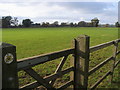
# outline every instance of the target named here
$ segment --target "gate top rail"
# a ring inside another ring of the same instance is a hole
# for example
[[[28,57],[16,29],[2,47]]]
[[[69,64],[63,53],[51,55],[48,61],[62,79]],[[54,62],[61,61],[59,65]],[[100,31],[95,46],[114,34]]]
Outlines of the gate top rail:
[[[18,68],[17,69],[19,70],[30,67],[43,63],[54,60],[55,59],[62,57],[67,55],[72,54],[74,53],[74,49],[72,48],[68,49],[67,49],[55,52],[41,55],[31,57],[18,60],[17,63]]]

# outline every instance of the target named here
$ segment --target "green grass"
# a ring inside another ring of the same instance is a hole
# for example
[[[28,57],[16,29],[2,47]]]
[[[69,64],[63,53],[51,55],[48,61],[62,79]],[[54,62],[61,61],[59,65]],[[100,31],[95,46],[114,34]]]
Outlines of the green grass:
[[[37,55],[45,53],[47,53],[64,49],[72,47],[72,40],[82,34],[85,34],[90,36],[90,46],[92,46],[107,42],[118,38],[118,29],[116,28],[78,28],[80,27],[73,28],[69,27],[66,27],[62,28],[26,28],[22,29],[17,28],[13,29],[3,29],[3,42],[6,42],[17,46],[17,58],[19,59]],[[91,59],[90,64],[90,68],[94,67],[96,65],[111,55],[112,55],[112,47],[108,47],[108,48],[103,49],[95,52],[91,54],[90,59]],[[34,68],[37,72],[38,71],[41,76],[45,76],[50,74],[54,72],[56,68],[59,63],[60,59],[56,60],[58,61],[54,61],[46,63],[42,65],[35,66]],[[99,71],[95,73],[89,78],[90,80],[89,82],[90,86],[102,75],[107,71],[109,71],[105,68],[110,68],[110,65],[107,65],[106,66],[100,69]],[[30,78],[25,72],[24,74],[22,70],[20,73],[19,71],[19,81],[21,86],[27,83],[34,81],[34,79]],[[63,77],[63,80],[58,80],[58,84],[66,81],[69,80],[69,74]],[[105,87],[107,84],[107,80],[109,79],[106,79],[103,83],[98,86],[101,87]],[[64,67],[65,68],[69,66],[69,63],[70,57],[69,57]],[[112,62],[108,63],[110,64]],[[112,88],[114,86],[113,84]]]
[[[85,34],[90,36],[91,38],[91,46],[95,45],[109,41],[113,40],[117,38],[118,38],[117,29],[118,28],[31,28],[27,29],[7,29],[3,30],[3,42],[11,43],[12,44],[17,46],[17,53],[18,59],[26,57],[29,57],[35,55],[46,53],[50,52],[67,48],[70,48],[72,45],[72,40],[82,34]]]

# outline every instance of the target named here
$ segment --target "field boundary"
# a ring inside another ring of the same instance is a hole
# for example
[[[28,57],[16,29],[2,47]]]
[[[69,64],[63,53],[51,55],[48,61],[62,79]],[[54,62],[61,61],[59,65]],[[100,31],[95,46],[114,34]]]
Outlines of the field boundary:
[[[117,55],[120,53],[120,51],[118,51],[118,44],[120,41],[120,39],[115,40],[105,43],[101,44],[96,46],[90,47],[90,37],[86,35],[80,35],[78,38],[74,39],[73,46],[73,48],[68,49],[51,53],[42,55],[35,56],[23,59],[17,61],[16,56],[16,46],[10,44],[4,43],[3,42],[1,47],[0,45],[0,49],[2,52],[2,79],[3,77],[2,84],[2,88],[12,88],[23,89],[30,88],[32,89],[42,85],[43,86],[48,89],[64,89],[72,85],[73,85],[73,89],[79,88],[80,89],[88,89],[88,77],[106,64],[110,61],[112,60],[112,65],[110,70],[98,80],[95,84],[90,87],[90,89],[95,89],[109,74],[111,83],[113,79],[113,75],[115,67],[120,63],[120,60],[116,60]],[[113,55],[106,59],[96,66],[89,70],[90,53],[107,47],[113,45],[114,45],[114,48]],[[33,66],[54,60],[59,58],[63,57],[56,70],[54,74],[44,77],[39,76],[39,74],[32,69]],[[28,84],[19,88],[18,76],[17,74],[19,70],[23,70],[36,80],[35,82]],[[69,81],[63,85],[57,88],[53,87],[54,84],[56,79],[68,73],[69,73],[70,73],[70,81]],[[64,70],[62,70],[62,68],[65,63],[65,62],[69,55],[72,55],[71,64],[72,65],[68,68]]]

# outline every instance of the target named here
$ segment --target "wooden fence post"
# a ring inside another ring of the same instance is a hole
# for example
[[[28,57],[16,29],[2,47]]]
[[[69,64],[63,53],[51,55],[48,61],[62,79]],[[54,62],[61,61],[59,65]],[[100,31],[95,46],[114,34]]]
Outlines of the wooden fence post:
[[[113,62],[111,68],[110,81],[112,83],[113,78],[114,66],[115,68],[116,57],[118,45],[118,42],[114,41],[113,56]]]
[[[89,45],[90,37],[86,35],[81,35],[76,39],[75,40],[75,56],[74,65],[75,69],[74,74],[74,88],[77,89],[79,88],[80,90],[80,88],[82,89],[84,89],[82,88],[87,89],[88,85],[88,78],[89,64],[89,52],[90,54]]]
[[[16,53],[16,47],[10,44],[4,43],[3,42],[1,47],[2,53],[2,87],[3,89],[10,88],[14,88],[18,89],[19,85],[18,87],[18,83],[17,68]]]

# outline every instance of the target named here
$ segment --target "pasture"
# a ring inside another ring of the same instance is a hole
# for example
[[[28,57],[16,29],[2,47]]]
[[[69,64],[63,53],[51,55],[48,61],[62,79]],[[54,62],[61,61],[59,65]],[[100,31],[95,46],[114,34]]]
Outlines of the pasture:
[[[3,42],[11,43],[12,44],[17,46],[17,55],[18,59],[32,56],[40,54],[46,53],[63,49],[68,48],[69,48],[73,45],[71,44],[73,39],[81,34],[85,34],[90,36],[91,37],[91,41],[90,45],[92,46],[109,41],[113,40],[118,38],[118,29],[116,28],[27,28],[21,29],[23,28],[18,29],[14,29],[15,28],[11,29],[3,29],[3,39],[2,37]]]
[[[3,39],[2,37],[3,42],[9,43],[15,45],[17,48],[17,59],[25,58],[28,57],[42,54],[60,50],[72,47],[72,40],[78,36],[82,34],[86,34],[86,35],[90,36],[90,46],[93,46],[110,41],[118,38],[118,29],[116,28],[95,28],[72,27],[62,27],[58,28],[17,28],[7,29],[3,29]],[[112,55],[111,48],[112,47],[110,47],[94,52],[96,53],[91,54],[90,59],[91,59],[90,64],[90,68],[91,68],[99,63],[103,60],[107,58],[108,56]],[[49,62],[42,65],[35,66],[34,69],[39,72],[40,75],[45,76],[50,74],[54,72],[60,60],[56,60],[56,61]],[[106,69],[111,67],[108,65],[99,70],[98,72],[94,74],[89,78],[90,80],[89,85],[93,84],[101,75],[107,71],[108,70]],[[19,78],[20,86],[31,82],[35,80],[31,78],[22,71],[20,71],[19,74]],[[66,75],[62,77],[62,79],[57,80],[56,84],[54,85],[57,86],[65,82],[69,79],[69,75]],[[101,83],[99,87],[107,87],[108,81],[106,80],[102,83]],[[64,67],[65,68],[69,66],[70,65],[69,63],[70,57],[69,57]],[[116,75],[118,75],[118,70],[115,71]]]

